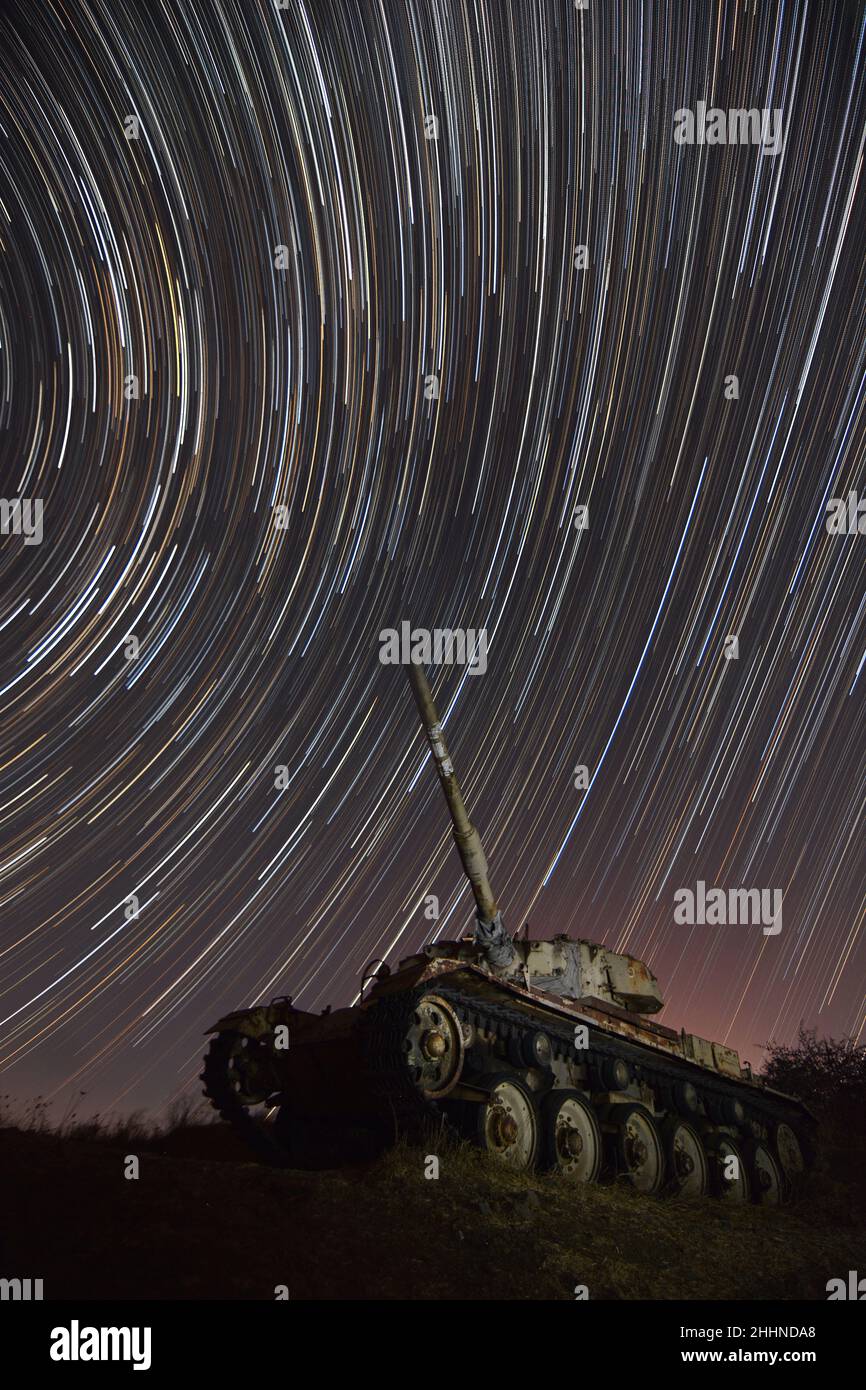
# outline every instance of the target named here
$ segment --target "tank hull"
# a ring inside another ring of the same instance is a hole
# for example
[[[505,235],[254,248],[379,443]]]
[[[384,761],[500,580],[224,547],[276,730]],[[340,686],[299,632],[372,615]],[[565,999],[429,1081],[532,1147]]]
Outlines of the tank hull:
[[[390,1134],[419,1138],[445,1127],[518,1167],[559,1167],[597,1176],[603,1169],[647,1191],[675,1190],[770,1202],[781,1201],[798,1171],[812,1160],[815,1122],[801,1101],[765,1086],[740,1064],[735,1052],[593,996],[571,1000],[502,978],[469,960],[419,955],[403,963],[398,971],[376,981],[368,997],[357,1007],[317,1016],[298,1011],[287,1001],[229,1016],[215,1027],[217,1055],[205,1069],[206,1094],[269,1162],[290,1163],[297,1138],[321,1123],[379,1125]],[[229,1083],[224,1062],[244,1030],[254,1046],[240,1048],[251,1076],[259,1063],[259,1088]],[[251,1118],[256,1104],[270,1111],[271,1121]],[[282,1027],[284,1047],[273,1046]],[[739,1188],[725,1173],[741,1176]]]

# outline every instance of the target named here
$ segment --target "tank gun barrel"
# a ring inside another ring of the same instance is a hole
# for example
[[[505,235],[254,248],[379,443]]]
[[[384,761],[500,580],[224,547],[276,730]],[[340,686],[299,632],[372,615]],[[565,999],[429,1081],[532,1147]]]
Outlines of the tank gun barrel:
[[[447,746],[430,687],[423,669],[418,663],[410,662],[407,669],[410,684],[453,823],[453,837],[476,903],[476,940],[484,950],[490,964],[500,969],[511,963],[515,953],[511,940],[503,927],[489,879],[488,867],[479,835],[469,818]]]

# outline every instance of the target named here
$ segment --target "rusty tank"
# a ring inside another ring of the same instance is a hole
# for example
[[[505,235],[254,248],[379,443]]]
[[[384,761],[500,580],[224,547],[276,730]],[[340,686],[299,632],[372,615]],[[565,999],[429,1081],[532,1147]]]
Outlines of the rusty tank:
[[[476,903],[474,932],[458,941],[437,941],[391,967],[376,960],[364,970],[357,1004],[313,1015],[295,1007],[289,995],[230,1014],[215,1023],[202,1077],[205,1095],[263,1159],[291,1165],[301,1137],[317,1125],[365,1126],[418,1139],[443,1130],[470,1139],[498,1161],[517,1169],[547,1168],[577,1182],[616,1177],[643,1193],[718,1197],[730,1202],[781,1203],[814,1156],[816,1121],[800,1100],[770,1088],[728,1047],[654,1020],[664,1004],[657,980],[645,963],[597,943],[564,935],[535,940],[510,936],[502,923],[478,832],[469,819],[423,667],[411,663],[406,671],[451,817],[455,844]]]

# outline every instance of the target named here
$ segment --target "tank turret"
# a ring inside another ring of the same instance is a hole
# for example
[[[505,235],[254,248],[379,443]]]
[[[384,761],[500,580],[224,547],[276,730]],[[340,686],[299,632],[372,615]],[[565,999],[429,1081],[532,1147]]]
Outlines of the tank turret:
[[[455,843],[477,905],[473,952],[465,942],[439,942],[427,948],[428,957],[467,959],[474,954],[489,970],[504,979],[522,980],[527,986],[561,998],[596,998],[636,1013],[656,1013],[664,1006],[657,980],[646,965],[631,955],[615,953],[597,943],[560,934],[551,940],[513,940],[505,928],[490,883],[488,866],[478,832],[469,819],[429,685],[422,667],[413,662],[407,666],[409,680],[452,820]]]

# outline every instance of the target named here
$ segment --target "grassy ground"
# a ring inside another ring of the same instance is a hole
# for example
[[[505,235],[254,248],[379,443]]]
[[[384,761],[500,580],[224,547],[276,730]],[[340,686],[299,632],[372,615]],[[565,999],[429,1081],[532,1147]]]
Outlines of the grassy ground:
[[[826,1280],[866,1268],[866,1199],[862,1188],[863,1156],[840,1141],[825,1148],[822,1164],[790,1207],[779,1209],[640,1197],[621,1185],[575,1186],[553,1176],[508,1174],[468,1145],[438,1146],[440,1177],[425,1179],[425,1150],[401,1145],[358,1166],[323,1171],[273,1170],[250,1161],[237,1139],[222,1125],[194,1125],[184,1116],[167,1134],[152,1133],[139,1121],[130,1128],[72,1124],[53,1130],[31,1118],[28,1125],[0,1129],[0,1166],[4,1198],[1,1276],[43,1277],[46,1298],[273,1299],[276,1285],[287,1285],[291,1299],[572,1299],[576,1285],[585,1285],[591,1299],[826,1299]],[[124,1178],[125,1156],[139,1157],[139,1179]]]

